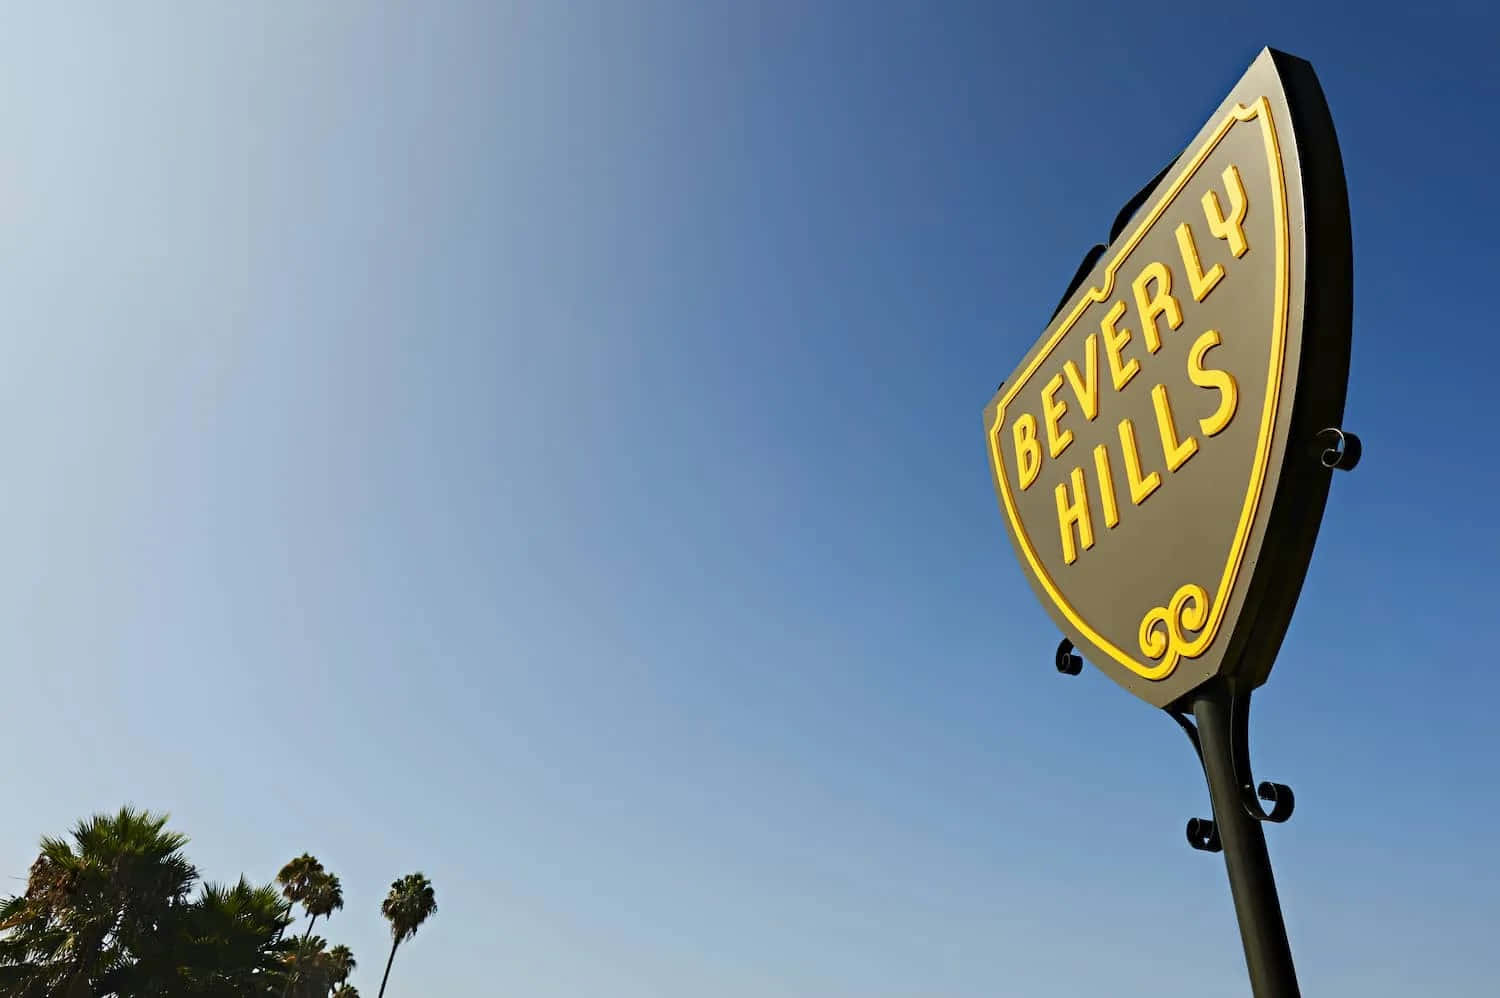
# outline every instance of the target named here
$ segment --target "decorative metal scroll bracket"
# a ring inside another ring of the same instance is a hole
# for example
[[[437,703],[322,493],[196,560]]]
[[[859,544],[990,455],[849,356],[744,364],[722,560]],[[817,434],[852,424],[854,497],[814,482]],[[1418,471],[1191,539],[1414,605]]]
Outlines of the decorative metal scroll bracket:
[[[1070,676],[1076,676],[1080,674],[1083,666],[1083,658],[1074,652],[1074,647],[1069,639],[1063,638],[1058,645],[1055,657],[1055,666],[1059,673]]]
[[[1249,692],[1227,694],[1229,702],[1229,743],[1205,746],[1197,725],[1187,713],[1180,709],[1172,709],[1167,712],[1186,733],[1207,775],[1210,769],[1204,757],[1204,751],[1229,752],[1229,771],[1233,773],[1236,790],[1235,800],[1247,816],[1257,821],[1279,823],[1290,819],[1295,807],[1295,795],[1288,785],[1266,781],[1257,784],[1253,778],[1249,754],[1248,721],[1251,696]],[[1222,844],[1218,827],[1213,819],[1196,817],[1189,820],[1186,827],[1187,840],[1193,849],[1209,852],[1221,852]],[[1262,803],[1271,805],[1267,811]]]
[[[1330,427],[1319,431],[1316,435],[1313,449],[1316,453],[1320,462],[1325,468],[1347,471],[1352,471],[1358,464],[1362,455],[1362,444],[1360,438],[1353,433],[1339,428]]]

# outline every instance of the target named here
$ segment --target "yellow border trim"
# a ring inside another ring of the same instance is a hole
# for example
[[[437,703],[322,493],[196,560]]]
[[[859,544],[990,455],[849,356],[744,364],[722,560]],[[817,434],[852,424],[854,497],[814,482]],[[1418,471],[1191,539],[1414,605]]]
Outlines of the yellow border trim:
[[[1275,287],[1276,299],[1266,397],[1249,488],[1223,574],[1213,598],[1211,616],[1195,646],[1206,650],[1218,631],[1240,569],[1265,482],[1275,424],[1285,353],[1289,279],[1288,223],[1284,172],[1269,100],[1263,96],[1250,106],[1239,104],[1227,114],[1106,268],[1103,288],[1091,288],[1003,396],[987,433],[992,465],[1003,498],[1005,511],[1031,570],[1067,620],[1086,638],[1125,668],[1148,680],[1162,680],[1175,670],[1179,657],[1170,655],[1160,664],[1147,666],[1103,637],[1085,622],[1064,597],[1044,569],[1016,511],[999,445],[999,435],[1008,405],[1091,304],[1107,301],[1113,289],[1118,268],[1237,122],[1259,119],[1264,139],[1275,205],[1276,261]]]

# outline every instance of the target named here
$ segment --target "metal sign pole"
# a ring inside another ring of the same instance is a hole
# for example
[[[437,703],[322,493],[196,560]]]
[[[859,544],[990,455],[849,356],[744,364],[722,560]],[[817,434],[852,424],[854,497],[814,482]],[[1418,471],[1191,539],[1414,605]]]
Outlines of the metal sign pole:
[[[1219,678],[1202,685],[1190,698],[1191,715],[1176,706],[1165,710],[1187,734],[1201,762],[1209,788],[1214,818],[1190,818],[1185,829],[1189,844],[1198,851],[1223,852],[1254,998],[1300,998],[1300,990],[1261,822],[1282,823],[1292,816],[1296,798],[1288,785],[1253,780],[1248,744],[1249,691],[1235,692],[1227,679]],[[1054,663],[1059,673],[1074,677],[1082,671],[1083,660],[1066,637],[1058,646]]]
[[[1258,804],[1248,807],[1245,796],[1256,797],[1252,786],[1237,773],[1234,701],[1223,684],[1212,684],[1192,699],[1199,746],[1213,807],[1213,829],[1196,829],[1214,834],[1223,852],[1250,977],[1254,998],[1296,998],[1300,995],[1295,970],[1261,821],[1276,816],[1275,810],[1265,816]],[[1249,780],[1247,767],[1242,775]]]

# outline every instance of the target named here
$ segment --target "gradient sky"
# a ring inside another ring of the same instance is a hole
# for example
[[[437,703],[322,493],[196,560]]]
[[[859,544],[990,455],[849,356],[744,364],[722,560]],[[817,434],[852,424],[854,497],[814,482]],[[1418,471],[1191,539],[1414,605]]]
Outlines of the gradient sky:
[[[501,994],[539,998],[979,998],[983,996],[1244,996],[1248,989],[1221,859],[1188,850],[1182,823],[1209,805],[1182,732],[1093,670],[1068,682],[1051,668],[1056,633],[1016,568],[989,478],[979,416],[1121,204],[1191,137],[1265,43],[1311,60],[1331,102],[1350,179],[1356,263],[1355,341],[1347,422],[1367,443],[1360,470],[1338,478],[1298,615],[1252,723],[1257,774],[1296,787],[1297,817],[1269,833],[1304,991],[1316,995],[1493,994],[1500,682],[1478,624],[1496,614],[1495,315],[1500,20],[1483,5],[1149,4],[474,3],[179,3],[17,4],[0,13],[0,583],[4,777],[0,877],[19,890],[40,836],[126,801],[170,812],[208,877],[269,879],[287,858],[310,849],[343,877],[347,906],[325,929],[361,959],[354,983],[374,995],[388,944],[377,906],[392,878],[419,868],[435,881],[441,912],[396,959],[391,995]]]

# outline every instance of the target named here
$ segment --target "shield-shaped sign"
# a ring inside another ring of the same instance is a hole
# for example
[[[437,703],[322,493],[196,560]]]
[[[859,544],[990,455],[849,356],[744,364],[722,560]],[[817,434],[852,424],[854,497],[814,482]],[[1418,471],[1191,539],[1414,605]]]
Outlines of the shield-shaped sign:
[[[987,446],[1001,509],[1023,569],[1052,618],[1083,655],[1117,682],[1155,706],[1169,706],[1213,676],[1226,675],[1247,689],[1264,682],[1288,624],[1309,560],[1328,492],[1330,442],[1319,431],[1340,426],[1347,382],[1352,290],[1350,232],[1343,170],[1329,112],[1310,65],[1267,48],[1149,192],[984,411]]]

